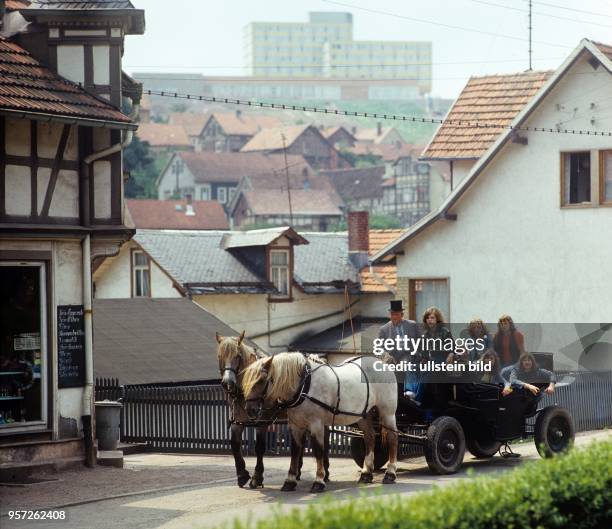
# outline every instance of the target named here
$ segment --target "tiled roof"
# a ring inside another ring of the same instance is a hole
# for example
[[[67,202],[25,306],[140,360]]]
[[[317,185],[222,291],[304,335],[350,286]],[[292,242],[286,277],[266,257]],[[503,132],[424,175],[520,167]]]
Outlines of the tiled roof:
[[[320,174],[329,178],[336,191],[345,202],[362,199],[372,199],[381,198],[383,193],[382,185],[385,172],[385,166],[374,166],[370,167],[355,168],[321,171]]]
[[[402,235],[407,230],[403,229],[371,229],[369,232],[369,251],[370,255],[374,255],[383,248]]]
[[[214,113],[213,116],[226,135],[253,136],[263,129],[278,127],[282,125],[281,120],[274,116],[261,115],[253,112],[247,113],[227,112],[229,113]]]
[[[94,309],[96,316],[94,320],[94,373],[96,377],[118,378],[121,384],[146,384],[172,382],[212,381],[220,379],[216,349],[215,333],[232,336],[238,332],[190,300],[186,299],[133,298],[129,299],[94,299]]]
[[[357,283],[358,279],[357,271],[352,265],[348,256],[348,236],[346,232],[331,233],[315,232],[301,233],[308,241],[308,245],[299,246],[294,248],[295,260],[295,272],[296,280],[300,285],[330,283],[337,281],[349,281]]]
[[[267,155],[260,153],[196,152],[183,152],[178,155],[189,168],[198,183],[217,182],[238,183],[245,176],[267,177],[274,179],[281,178],[286,179],[285,166],[286,168],[284,155],[278,154]],[[302,174],[304,170],[308,170],[311,175],[313,170],[302,156],[288,154],[287,159],[290,175]]]
[[[378,264],[371,267],[364,267],[360,272],[361,291],[365,293],[387,293],[391,290],[397,288],[397,267],[395,263],[386,264]],[[406,231],[403,229],[369,230],[369,254],[374,255],[383,248],[402,235]]]
[[[263,281],[238,260],[229,252],[221,248],[221,240],[226,232],[220,231],[188,231],[166,230],[138,230],[133,240],[142,246],[149,255],[180,284],[197,283],[226,284],[231,285],[244,283],[259,284]]]
[[[138,138],[144,142],[148,142],[151,147],[190,147],[192,144],[185,130],[182,126],[157,123],[141,123],[138,128],[137,133]]]
[[[320,215],[341,216],[342,213],[333,199],[324,191],[311,189],[291,190],[291,199],[292,211],[294,215]],[[290,211],[288,195],[286,191],[275,190],[271,189],[248,191],[242,193],[248,207],[254,215],[277,215],[288,216]]]
[[[320,130],[323,136],[327,139],[328,139],[337,133],[342,132],[350,137],[354,138],[353,134],[346,129],[345,127],[341,126],[334,126],[332,127],[325,127],[321,129]]]
[[[3,37],[0,37],[0,111],[13,111],[34,114],[53,115],[58,117],[113,122],[119,126],[131,124],[130,118],[108,103],[91,95],[77,85],[60,77],[41,65],[25,50]]]
[[[166,201],[158,200],[127,200],[128,210],[137,229],[166,229],[189,230],[221,230],[229,228],[229,224],[221,204],[216,201],[193,201],[192,207],[195,215],[187,215],[186,201],[170,200]]]
[[[384,141],[387,136],[395,131],[394,127],[381,127],[380,134],[377,127],[371,128],[357,130],[354,136],[356,140],[361,141],[372,142],[378,144]]]
[[[32,0],[31,4],[31,8],[38,9],[72,9],[77,10],[100,9],[133,9],[134,7],[129,0],[52,0]]]
[[[205,124],[210,117],[210,114],[205,113],[187,112],[174,112],[169,114],[168,124],[173,125],[182,126],[189,136],[199,136]]]
[[[233,250],[229,251],[223,248],[223,240],[237,232],[218,231],[138,230],[133,239],[172,277],[180,284],[211,285],[217,290],[225,288],[227,292],[245,292],[256,293],[267,292],[271,290],[264,278],[260,277],[232,254]],[[296,281],[307,291],[316,290],[316,285],[347,281],[357,283],[359,275],[348,259],[348,238],[346,233],[300,233],[309,242],[295,247],[294,271]],[[274,233],[288,228],[273,228]]]
[[[267,151],[280,150],[284,148],[289,148],[310,126],[308,125],[295,125],[275,128],[267,128],[260,131],[245,145],[241,149],[242,152],[257,151]]]
[[[549,71],[535,72],[531,71],[517,74],[484,76],[471,78],[452,107],[446,119],[454,121],[468,121],[489,124],[492,128],[459,125],[454,123],[443,123],[438,130],[423,154],[424,159],[476,159],[482,156],[501,134],[503,127],[509,125],[512,121],[551,76],[553,72]]]

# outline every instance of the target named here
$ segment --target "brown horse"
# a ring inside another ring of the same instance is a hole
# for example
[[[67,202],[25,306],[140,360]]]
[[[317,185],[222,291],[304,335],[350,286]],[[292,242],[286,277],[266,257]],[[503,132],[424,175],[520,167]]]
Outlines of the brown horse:
[[[266,446],[266,434],[267,428],[274,418],[273,416],[263,416],[255,422],[246,415],[245,403],[241,388],[242,374],[245,369],[259,359],[268,356],[244,343],[245,330],[237,337],[224,337],[216,333],[218,345],[217,353],[222,386],[226,392],[230,414],[230,421],[231,447],[235,462],[238,486],[243,487],[248,481],[250,489],[263,487],[263,477],[264,469],[263,458]],[[243,432],[246,426],[253,426],[256,430],[256,437],[255,450],[257,459],[253,477],[248,473],[241,449]],[[326,449],[325,458],[326,481],[328,480],[329,472],[329,461]],[[278,419],[286,419],[286,412],[278,415]],[[302,456],[300,456],[299,467],[300,471],[302,464]]]

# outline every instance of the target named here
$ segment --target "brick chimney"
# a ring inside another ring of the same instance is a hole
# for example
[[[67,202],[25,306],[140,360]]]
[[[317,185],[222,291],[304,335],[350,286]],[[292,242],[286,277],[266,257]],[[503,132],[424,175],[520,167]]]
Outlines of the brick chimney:
[[[348,240],[349,258],[354,266],[358,269],[360,269],[367,265],[369,256],[369,215],[367,211],[352,211],[348,213]]]

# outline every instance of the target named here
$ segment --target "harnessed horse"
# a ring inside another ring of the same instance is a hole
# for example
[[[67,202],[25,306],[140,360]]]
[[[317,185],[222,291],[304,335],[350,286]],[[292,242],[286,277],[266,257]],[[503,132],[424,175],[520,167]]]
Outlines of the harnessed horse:
[[[364,434],[366,455],[359,482],[372,483],[376,434],[373,424],[373,413],[376,408],[383,431],[383,438],[388,444],[390,457],[383,483],[395,483],[398,439],[395,415],[397,404],[396,378],[391,371],[378,372],[372,367],[376,359],[369,357],[358,357],[350,359],[338,366],[315,362],[299,353],[280,353],[275,356],[257,360],[244,371],[242,382],[248,417],[259,417],[271,411],[286,410],[292,436],[291,464],[282,491],[292,491],[296,489],[299,458],[302,452],[304,435],[308,431],[311,436],[311,444],[317,463],[316,479],[311,488],[311,492],[322,492],[325,488],[324,456],[325,451],[324,434],[326,426],[358,424]]]

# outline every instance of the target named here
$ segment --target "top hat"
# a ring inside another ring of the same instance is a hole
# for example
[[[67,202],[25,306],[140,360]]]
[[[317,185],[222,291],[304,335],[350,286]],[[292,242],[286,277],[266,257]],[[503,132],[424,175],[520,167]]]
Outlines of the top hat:
[[[391,299],[390,304],[389,312],[403,312],[404,310],[402,300],[392,300]]]

